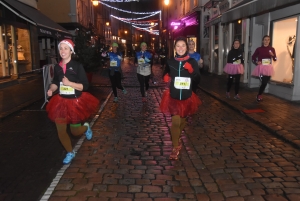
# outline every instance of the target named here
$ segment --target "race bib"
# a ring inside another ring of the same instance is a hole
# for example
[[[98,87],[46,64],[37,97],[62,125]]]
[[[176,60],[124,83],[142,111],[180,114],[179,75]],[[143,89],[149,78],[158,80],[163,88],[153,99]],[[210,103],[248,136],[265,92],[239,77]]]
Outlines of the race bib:
[[[139,58],[141,59],[138,59],[138,64],[145,64],[145,60],[143,58]]]
[[[60,82],[60,91],[59,89],[60,93],[60,94],[67,95],[71,95],[75,94],[75,89],[69,86],[66,86],[62,84],[64,83]]]
[[[271,63],[270,59],[262,59],[262,65],[267,65],[271,64]]]
[[[241,64],[241,60],[239,59],[235,61],[234,60],[233,64]]]
[[[175,77],[174,86],[177,89],[190,89],[191,79],[192,78],[184,77]]]
[[[113,67],[117,67],[117,61],[110,61],[110,66]]]

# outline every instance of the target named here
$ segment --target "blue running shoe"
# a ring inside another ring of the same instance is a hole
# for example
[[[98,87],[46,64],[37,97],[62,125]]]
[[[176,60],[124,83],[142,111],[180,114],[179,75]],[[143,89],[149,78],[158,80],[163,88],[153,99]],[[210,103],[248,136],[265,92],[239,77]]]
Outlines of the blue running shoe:
[[[65,159],[63,160],[63,164],[65,164],[65,165],[70,163],[73,159],[75,156],[75,152],[74,151],[72,152],[68,152],[66,155]]]
[[[87,123],[84,123],[84,126],[87,126],[87,131],[85,132],[86,138],[87,140],[91,140],[91,139],[93,135],[92,131],[90,127],[89,123],[85,122]]]
[[[127,95],[126,94],[128,93],[126,89],[125,88],[122,90],[123,94]]]

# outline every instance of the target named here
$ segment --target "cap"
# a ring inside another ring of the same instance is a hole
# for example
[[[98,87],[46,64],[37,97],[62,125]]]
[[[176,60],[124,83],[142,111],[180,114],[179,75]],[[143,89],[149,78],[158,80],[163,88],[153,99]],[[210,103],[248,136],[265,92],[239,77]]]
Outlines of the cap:
[[[112,47],[118,47],[118,45],[115,41],[113,44],[112,42]]]
[[[75,45],[73,41],[69,39],[65,39],[63,40],[58,44],[58,48],[60,48],[60,45],[63,43],[69,46],[72,52],[75,54],[74,47]]]

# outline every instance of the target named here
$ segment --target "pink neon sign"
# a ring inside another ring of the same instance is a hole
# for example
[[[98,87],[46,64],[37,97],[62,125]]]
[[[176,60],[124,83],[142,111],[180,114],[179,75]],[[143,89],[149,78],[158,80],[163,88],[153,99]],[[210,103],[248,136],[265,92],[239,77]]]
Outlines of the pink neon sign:
[[[181,22],[176,21],[178,22],[171,22],[171,24],[169,25],[174,26],[180,26],[181,24]]]

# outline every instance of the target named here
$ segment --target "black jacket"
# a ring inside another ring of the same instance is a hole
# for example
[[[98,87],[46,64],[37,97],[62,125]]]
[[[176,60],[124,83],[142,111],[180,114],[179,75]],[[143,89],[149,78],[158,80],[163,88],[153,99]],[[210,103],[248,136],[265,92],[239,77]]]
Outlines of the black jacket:
[[[196,60],[192,58],[187,59],[189,60],[182,61],[178,61],[173,58],[167,60],[167,63],[163,76],[168,73],[171,78],[170,87],[170,94],[172,98],[180,100],[184,100],[190,98],[192,94],[192,83],[195,82],[200,82],[200,74],[198,64]],[[191,82],[190,89],[177,89],[174,87],[174,83],[175,77],[187,77],[191,78]],[[192,74],[191,74],[183,67],[186,62],[189,62],[192,66],[194,70]]]
[[[82,65],[82,64],[79,63],[75,61],[71,60],[66,66],[66,72],[64,75],[63,68],[58,64],[57,63],[54,67],[54,77],[52,83],[58,86],[58,91],[60,87],[60,82],[62,82],[63,77],[66,76],[71,82],[80,83],[83,85],[83,91],[85,91],[88,89],[89,85],[87,78],[86,73]],[[75,95],[61,95],[62,97],[67,98],[76,98],[81,96],[82,92],[75,89]]]
[[[227,61],[227,63],[232,63],[240,59],[242,64],[244,64],[244,61],[243,54],[242,50],[238,49],[231,49],[228,54]]]

